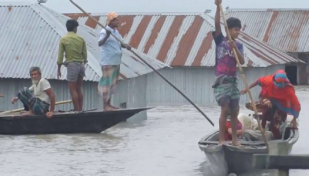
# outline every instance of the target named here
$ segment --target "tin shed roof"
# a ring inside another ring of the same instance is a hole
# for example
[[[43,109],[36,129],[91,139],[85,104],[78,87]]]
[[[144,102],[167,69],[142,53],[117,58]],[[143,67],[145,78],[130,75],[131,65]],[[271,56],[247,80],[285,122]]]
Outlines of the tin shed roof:
[[[145,53],[151,57],[156,58],[160,61],[172,66],[204,66],[211,67],[215,65],[215,45],[211,33],[214,29],[213,18],[206,14],[202,13],[187,13],[183,14],[173,13],[144,14],[134,13],[119,13],[121,22],[120,33],[124,36],[124,40],[132,46]],[[244,66],[261,67],[278,64],[283,64],[291,62],[300,62],[300,60],[292,57],[285,53],[243,32],[240,35],[239,40],[244,44],[245,58],[246,61]],[[79,21],[79,23],[84,24],[94,29],[98,32],[102,29],[100,26],[83,14],[66,14],[66,15]],[[102,23],[105,24],[106,18],[106,14],[90,14]]]
[[[309,52],[309,9],[231,9],[227,11],[227,17],[235,17],[239,18],[242,22],[243,26],[242,31],[267,43],[278,48],[283,51],[288,52]]]
[[[13,2],[7,3],[0,2],[1,23],[0,30],[0,36],[3,40],[0,44],[0,58],[2,62],[0,65],[0,78],[29,78],[29,68],[35,65],[41,67],[44,77],[48,79],[56,79],[57,73],[57,66],[56,62],[58,54],[59,39],[67,33],[65,24],[69,17],[51,10],[40,4],[34,3]],[[101,75],[101,69],[98,61],[100,57],[99,47],[97,45],[97,35],[94,30],[80,24],[78,31],[78,34],[86,40],[88,52],[88,62],[86,65],[86,75],[85,80],[90,81],[98,81]],[[130,78],[152,72],[153,71],[149,68],[137,58],[135,58],[129,51],[124,50],[121,67],[121,74],[122,78]],[[139,53],[142,57],[145,60],[158,70],[166,65],[154,59],[152,59],[143,53]],[[62,66],[62,79],[66,79],[66,72]]]

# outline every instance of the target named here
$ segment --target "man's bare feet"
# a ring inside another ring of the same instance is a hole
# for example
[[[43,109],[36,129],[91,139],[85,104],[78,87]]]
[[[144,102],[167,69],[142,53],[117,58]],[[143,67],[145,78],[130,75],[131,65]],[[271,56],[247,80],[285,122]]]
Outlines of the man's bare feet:
[[[243,146],[237,141],[232,141],[232,144],[231,145],[236,147],[243,148],[245,147]]]
[[[110,105],[109,106],[115,109],[120,109],[120,108]]]
[[[109,103],[108,101],[106,106],[114,109],[114,110],[118,109],[120,109],[116,107],[111,105],[110,102]]]
[[[30,111],[27,111],[23,113],[22,112],[21,116],[30,116],[34,114]]]
[[[104,111],[112,111],[116,109],[111,106],[106,106],[105,108],[104,106]]]
[[[225,145],[225,140],[219,140],[219,145]]]

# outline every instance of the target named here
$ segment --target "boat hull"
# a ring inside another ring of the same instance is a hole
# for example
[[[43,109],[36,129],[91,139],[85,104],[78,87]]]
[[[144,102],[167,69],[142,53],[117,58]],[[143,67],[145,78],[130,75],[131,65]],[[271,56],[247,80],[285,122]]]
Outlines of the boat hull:
[[[5,135],[15,135],[38,134],[58,134],[81,133],[100,133],[105,130],[121,122],[125,121],[129,118],[138,113],[145,110],[150,109],[151,108],[140,108],[136,109],[125,109],[114,111],[109,111],[105,112],[101,111],[83,112],[79,113],[60,113],[55,115],[51,118],[47,118],[45,115],[39,116],[31,116],[27,117],[15,116],[4,116],[0,117],[0,134]]]
[[[208,141],[213,135],[218,135],[218,130],[200,140],[199,145],[200,149],[204,152],[209,161],[210,166],[212,174],[210,175],[226,175],[232,173],[239,175],[254,172],[260,171],[252,168],[253,163],[253,158],[252,160],[254,154],[263,154],[267,153],[266,147],[264,142],[260,141],[256,142],[244,142],[245,149],[241,149],[230,145],[218,145],[218,143]],[[288,144],[288,153],[290,153],[294,144],[295,144],[299,137],[299,131],[294,131],[287,140],[285,140]]]

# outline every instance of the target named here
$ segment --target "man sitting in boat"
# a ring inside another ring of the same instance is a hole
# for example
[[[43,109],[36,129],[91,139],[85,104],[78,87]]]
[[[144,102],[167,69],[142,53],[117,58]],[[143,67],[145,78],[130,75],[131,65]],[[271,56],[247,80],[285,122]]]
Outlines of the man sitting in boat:
[[[249,87],[250,89],[256,86],[256,85],[260,85],[262,89],[260,95],[262,113],[263,115],[262,126],[264,129],[267,121],[271,122],[269,129],[273,134],[275,139],[281,138],[281,135],[283,131],[287,114],[293,115],[293,119],[291,122],[291,126],[296,129],[297,125],[296,118],[298,118],[301,107],[295,92],[294,88],[291,84],[287,77],[285,72],[282,70],[278,70],[274,75],[270,75],[260,78],[251,85]],[[245,94],[248,90],[243,90],[240,94]]]
[[[231,140],[232,140],[232,130],[230,122],[230,114],[227,119],[225,133],[225,139],[226,141]],[[238,119],[237,133],[237,137],[240,138],[241,138],[242,132],[243,134],[242,124]]]
[[[29,88],[25,87],[17,93],[17,97],[16,97],[12,99],[12,104],[13,104],[18,101],[18,99],[23,103],[24,107],[27,112],[23,113],[22,115],[26,116],[33,115],[41,115],[46,114],[48,118],[52,117],[54,113],[55,103],[55,95],[53,90],[50,85],[49,81],[44,78],[41,77],[41,71],[39,67],[31,67],[30,70],[30,74],[32,82],[32,86]],[[49,109],[50,106],[50,111]]]

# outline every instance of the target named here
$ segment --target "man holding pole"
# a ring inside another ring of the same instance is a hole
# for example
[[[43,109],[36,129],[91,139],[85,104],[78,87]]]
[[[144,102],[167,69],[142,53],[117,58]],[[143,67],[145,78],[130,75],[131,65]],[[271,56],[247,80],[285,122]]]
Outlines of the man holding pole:
[[[171,86],[179,93],[188,101],[205,117],[212,126],[214,126],[213,122],[209,119],[203,111],[197,106],[184,94],[176,87],[163,76],[152,66],[140,56],[133,50],[129,49],[131,53],[135,55],[138,58],[146,65],[149,67],[158,75]],[[98,25],[102,27],[103,29],[107,30],[107,27],[103,25],[97,20],[90,15],[72,0],[69,1],[84,13],[84,14],[93,20],[98,23]],[[121,43],[121,46],[125,46],[123,42],[117,38],[114,38]],[[112,32],[111,35],[115,37],[115,36]],[[112,16],[114,16],[113,14]]]
[[[118,39],[122,40],[122,36],[117,29],[119,27],[120,23],[118,15],[114,12],[110,12],[107,16],[106,25],[106,29],[102,29],[98,41],[98,45],[101,51],[101,59],[100,63],[102,70],[102,76],[98,84],[98,90],[103,98],[103,107],[104,111],[108,111],[118,109],[118,108],[111,105],[111,97],[115,90],[117,84],[120,71],[120,67],[122,55],[122,48],[125,48],[131,51],[131,47],[129,45],[121,43],[113,36],[110,36],[112,32]]]
[[[241,21],[236,18],[231,18],[227,19],[227,24],[229,32],[233,41],[229,42],[227,37],[223,36],[221,28],[220,15],[220,7],[222,0],[215,0],[215,4],[217,5],[217,8],[215,16],[215,30],[213,33],[213,37],[216,44],[216,61],[215,70],[216,80],[213,86],[214,90],[214,94],[217,102],[221,109],[221,113],[219,123],[219,143],[224,145],[225,141],[225,130],[226,120],[229,112],[231,116],[232,140],[232,145],[237,146],[239,145],[237,141],[237,129],[238,121],[237,117],[239,112],[239,100],[240,94],[237,85],[237,62],[234,56],[233,49],[235,49],[239,60],[240,64],[244,64],[243,49],[243,45],[236,40],[240,32],[241,26]]]

